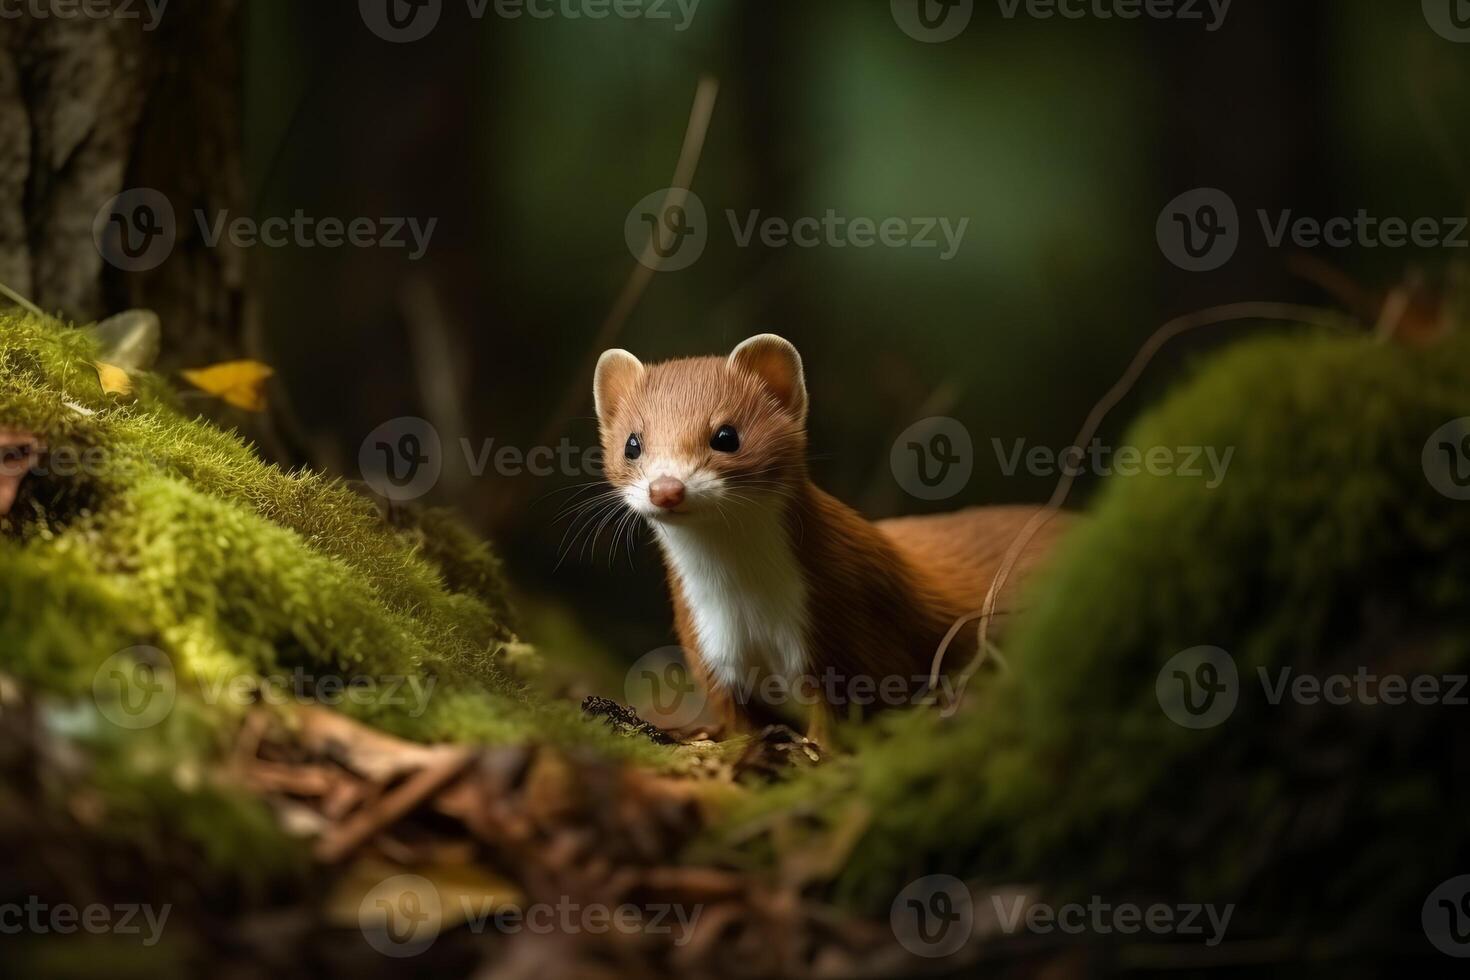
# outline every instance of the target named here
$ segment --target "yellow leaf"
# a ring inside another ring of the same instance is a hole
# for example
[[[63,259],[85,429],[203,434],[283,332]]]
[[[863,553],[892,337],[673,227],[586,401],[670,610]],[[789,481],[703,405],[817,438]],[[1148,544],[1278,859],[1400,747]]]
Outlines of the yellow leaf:
[[[265,382],[275,373],[270,366],[254,360],[236,360],[180,372],[182,376],[192,384],[234,406],[251,412],[262,412],[266,409]]]
[[[130,394],[133,388],[132,380],[126,370],[111,364],[99,361],[94,363],[104,393],[125,395]]]
[[[430,938],[472,917],[482,922],[501,910],[521,906],[527,897],[516,883],[478,866],[439,863],[410,867],[393,865],[378,859],[366,858],[348,867],[327,898],[324,911],[328,922],[337,926],[380,930],[391,909],[413,908],[421,921],[419,927]]]

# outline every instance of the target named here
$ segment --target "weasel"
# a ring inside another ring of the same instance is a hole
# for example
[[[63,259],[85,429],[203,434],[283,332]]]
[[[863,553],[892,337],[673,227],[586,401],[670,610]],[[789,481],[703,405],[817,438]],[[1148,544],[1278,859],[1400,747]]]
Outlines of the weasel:
[[[734,730],[770,715],[771,699],[811,705],[813,735],[822,733],[828,712],[847,715],[926,696],[931,662],[953,627],[976,616],[1008,548],[1037,507],[981,507],[948,514],[870,522],[813,484],[806,461],[808,398],[800,354],[789,341],[764,333],[740,343],[727,357],[696,357],[645,365],[625,349],[606,350],[595,367],[594,392],[607,478],[626,504],[651,526],[665,561],[678,639],[720,722]],[[1068,521],[1059,513],[1032,539],[1015,570],[1024,574],[1047,552]],[[949,667],[963,667],[976,650],[975,629],[959,629],[944,659]],[[1015,593],[1008,587],[999,598],[997,613],[1012,611]]]

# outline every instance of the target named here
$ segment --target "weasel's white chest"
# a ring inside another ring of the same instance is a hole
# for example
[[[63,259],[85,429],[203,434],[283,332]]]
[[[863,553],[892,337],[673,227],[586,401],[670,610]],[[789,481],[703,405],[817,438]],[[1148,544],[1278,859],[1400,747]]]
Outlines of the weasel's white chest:
[[[765,518],[730,527],[687,528],[660,527],[660,541],[678,577],[699,644],[699,652],[713,680],[725,688],[746,688],[755,683],[762,668],[793,681],[808,670],[806,584],[780,518]]]

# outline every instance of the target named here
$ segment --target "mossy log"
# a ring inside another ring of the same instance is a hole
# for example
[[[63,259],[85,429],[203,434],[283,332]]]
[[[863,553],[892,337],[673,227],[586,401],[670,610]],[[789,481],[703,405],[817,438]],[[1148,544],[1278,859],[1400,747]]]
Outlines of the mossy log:
[[[1355,952],[1415,951],[1433,956],[1418,921],[1426,895],[1470,862],[1470,738],[1465,706],[1445,701],[1470,671],[1470,504],[1437,490],[1430,435],[1470,412],[1470,339],[1463,334],[1426,350],[1295,328],[1224,352],[1132,428],[1123,445],[1233,449],[1229,473],[1216,489],[1177,474],[1114,476],[1032,597],[1032,609],[1005,642],[1006,673],[973,684],[964,710],[947,720],[934,712],[894,717],[847,761],[807,773],[752,800],[714,838],[742,842],[723,854],[758,866],[781,858],[771,835],[751,837],[751,828],[781,823],[785,848],[817,847],[857,811],[868,826],[837,878],[839,895],[881,914],[906,882],[926,873],[949,872],[983,888],[1029,883],[1050,900],[1091,895],[1237,904],[1231,940],[1273,940],[1274,960],[1348,959]],[[1160,676],[1173,657],[1201,645],[1228,651],[1238,674],[1235,710],[1208,727],[1182,727],[1162,707]],[[1436,679],[1439,703],[1374,703],[1376,684],[1342,704],[1279,696],[1281,679],[1360,676]]]

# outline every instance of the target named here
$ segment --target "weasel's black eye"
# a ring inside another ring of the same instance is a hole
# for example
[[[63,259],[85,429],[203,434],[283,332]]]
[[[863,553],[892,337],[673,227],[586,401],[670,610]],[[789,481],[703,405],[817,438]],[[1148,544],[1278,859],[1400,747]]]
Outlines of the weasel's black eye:
[[[710,443],[711,448],[719,452],[732,453],[738,450],[740,446],[739,436],[735,428],[730,425],[722,425],[713,436]]]
[[[631,460],[635,460],[639,458],[642,451],[641,442],[636,434],[630,434],[625,444],[624,453],[626,459]]]

